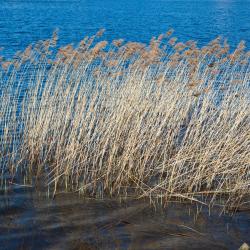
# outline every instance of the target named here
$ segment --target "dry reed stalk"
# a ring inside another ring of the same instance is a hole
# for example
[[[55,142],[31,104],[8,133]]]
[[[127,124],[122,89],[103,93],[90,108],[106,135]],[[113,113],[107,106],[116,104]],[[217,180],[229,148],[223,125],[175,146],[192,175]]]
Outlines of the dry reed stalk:
[[[48,185],[53,185],[55,193],[58,186],[94,195],[100,192],[117,195],[128,192],[133,188],[134,194],[138,196],[188,199],[192,201],[207,202],[207,195],[210,199],[211,205],[224,194],[224,205],[235,204],[249,195],[250,189],[250,88],[249,52],[245,52],[244,42],[240,44],[234,52],[230,55],[227,43],[221,46],[221,39],[216,39],[200,50],[193,41],[176,44],[176,37],[166,41],[165,35],[152,39],[149,46],[138,43],[129,43],[122,45],[123,40],[112,41],[114,46],[107,47],[106,40],[93,45],[95,38],[101,35],[102,31],[90,38],[86,38],[75,48],[69,45],[54,51],[57,38],[56,32],[51,39],[27,48],[18,62],[19,68],[13,67],[11,61],[2,62],[0,96],[1,94],[0,113],[0,159],[2,168],[14,175],[21,169],[28,174],[45,177]],[[167,33],[167,37],[172,34],[172,30]]]

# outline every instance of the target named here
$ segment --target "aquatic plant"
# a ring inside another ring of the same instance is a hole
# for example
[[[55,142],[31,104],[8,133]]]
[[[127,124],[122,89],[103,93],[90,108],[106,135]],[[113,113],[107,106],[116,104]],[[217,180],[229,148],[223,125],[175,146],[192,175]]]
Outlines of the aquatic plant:
[[[250,193],[250,78],[249,63],[250,53],[246,51],[245,45],[242,41],[233,52],[226,41],[219,37],[200,49],[194,41],[182,43],[172,36],[173,29],[166,33],[151,39],[149,45],[135,42],[124,43],[121,39],[115,40],[110,44],[106,41],[95,42],[103,31],[93,36],[84,38],[78,45],[69,44],[58,49],[57,42],[58,38],[56,31],[52,38],[29,46],[24,52],[18,52],[10,61],[2,58],[0,76],[1,81],[0,90],[0,158],[2,180],[7,173],[14,177],[28,175],[40,179],[56,193],[59,187],[68,190],[78,191],[87,195],[122,195],[132,194],[138,197],[155,197],[165,201],[174,198],[212,204],[219,202],[224,205],[240,205]]]

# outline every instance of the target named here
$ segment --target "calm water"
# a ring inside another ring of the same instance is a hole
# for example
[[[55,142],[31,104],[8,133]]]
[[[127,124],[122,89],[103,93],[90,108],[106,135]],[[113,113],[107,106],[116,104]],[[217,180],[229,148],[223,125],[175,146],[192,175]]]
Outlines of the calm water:
[[[46,193],[35,191],[31,188],[24,188],[16,186],[11,186],[7,194],[0,193],[0,249],[35,249],[73,249],[77,250],[112,249],[127,249],[136,250],[149,249],[153,250],[162,249],[204,249],[211,250],[238,249],[243,242],[249,242],[250,212],[239,212],[233,217],[226,215],[220,215],[214,209],[210,215],[205,208],[198,214],[196,206],[180,204],[170,204],[166,209],[150,206],[145,202],[135,201],[119,202],[115,200],[87,200],[74,194],[62,194],[52,199],[47,198]]]
[[[50,37],[54,29],[60,28],[60,44],[77,42],[86,35],[91,35],[101,28],[106,28],[105,39],[110,41],[115,38],[122,38],[144,42],[148,42],[152,36],[156,36],[172,27],[176,30],[176,35],[183,41],[190,39],[198,40],[199,44],[202,45],[219,35],[226,36],[233,47],[242,39],[246,40],[248,47],[250,46],[250,0],[76,0],[44,0],[0,0],[0,47],[6,47],[5,54],[11,54],[15,51],[25,47],[32,42]]]

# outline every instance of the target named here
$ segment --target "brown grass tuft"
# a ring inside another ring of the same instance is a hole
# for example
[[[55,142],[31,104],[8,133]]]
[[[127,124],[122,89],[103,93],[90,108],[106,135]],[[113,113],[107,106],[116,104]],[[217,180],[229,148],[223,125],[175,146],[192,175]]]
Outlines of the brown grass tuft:
[[[13,61],[18,67],[11,67],[12,61],[1,62],[0,85],[0,145],[1,179],[8,173],[14,176],[25,175],[40,178],[57,193],[59,187],[91,195],[104,194],[115,195],[132,193],[138,197],[154,197],[167,200],[171,198],[188,199],[192,201],[212,204],[219,202],[226,206],[238,204],[250,195],[250,136],[249,53],[245,52],[245,46],[242,42],[230,55],[227,43],[218,38],[201,49],[197,47],[196,42],[176,43],[177,38],[172,38],[164,44],[165,34],[152,39],[149,45],[133,42],[122,45],[123,40],[113,40],[113,46],[104,41],[97,43],[93,40],[103,32],[99,32],[94,36],[83,39],[76,48],[71,44],[56,50],[57,33],[49,40],[30,46],[22,53],[18,53]],[[172,30],[165,35],[172,35]]]

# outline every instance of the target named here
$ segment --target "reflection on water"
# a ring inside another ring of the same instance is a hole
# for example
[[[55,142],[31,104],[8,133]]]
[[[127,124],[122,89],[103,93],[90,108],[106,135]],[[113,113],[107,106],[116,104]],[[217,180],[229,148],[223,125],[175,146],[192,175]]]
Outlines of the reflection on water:
[[[52,199],[47,197],[46,193],[31,188],[12,185],[8,192],[1,191],[0,196],[0,249],[83,249],[87,250],[98,249],[220,249],[238,249],[241,244],[250,240],[250,212],[240,212],[231,217],[227,215],[221,215],[214,209],[209,216],[205,208],[199,214],[196,205],[172,203],[166,208],[154,207],[147,202],[132,200],[122,201],[107,199],[103,200],[85,199],[75,194],[61,194]]]

